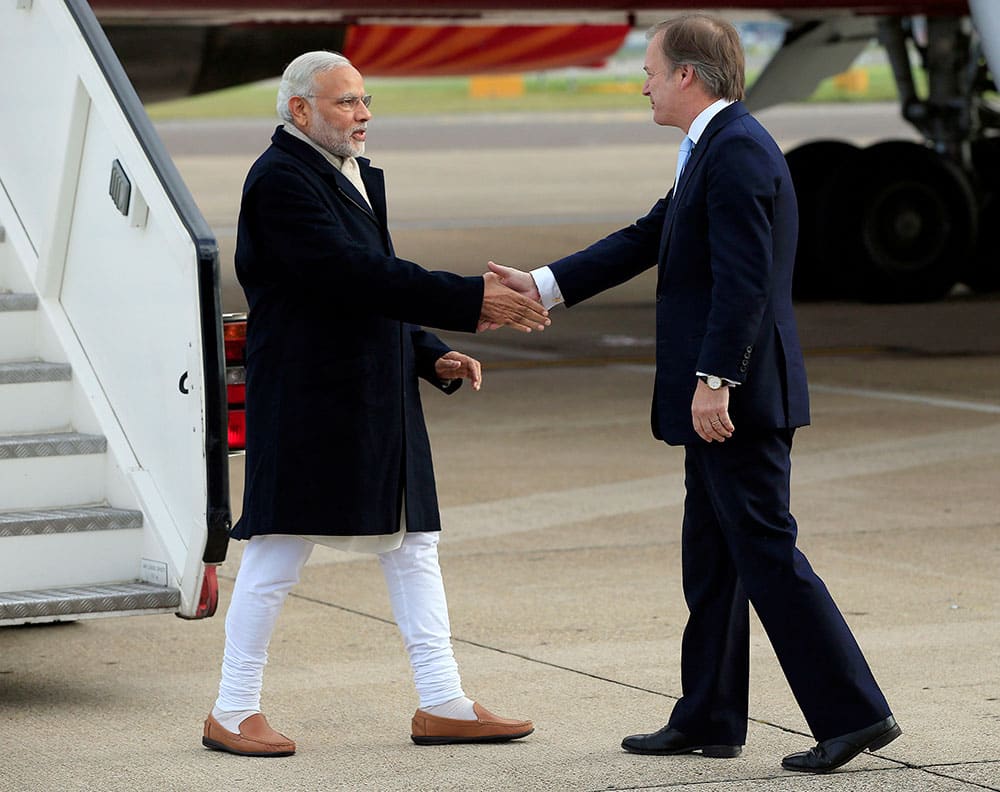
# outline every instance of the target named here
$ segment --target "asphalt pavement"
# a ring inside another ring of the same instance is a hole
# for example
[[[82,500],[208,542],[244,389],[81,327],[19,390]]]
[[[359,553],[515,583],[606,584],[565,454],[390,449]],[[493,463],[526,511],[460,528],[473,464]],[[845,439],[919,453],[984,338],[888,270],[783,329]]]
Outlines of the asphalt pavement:
[[[485,362],[484,390],[424,394],[444,524],[441,555],[457,656],[467,693],[498,714],[534,719],[537,731],[522,741],[501,745],[417,747],[408,738],[416,697],[376,560],[318,547],[283,612],[271,646],[262,706],[274,726],[298,741],[297,755],[266,761],[220,754],[200,746],[201,723],[215,696],[223,642],[223,618],[241,552],[236,542],[220,572],[222,600],[217,617],[195,623],[157,615],[0,630],[0,791],[86,790],[399,790],[789,792],[969,792],[1000,787],[1000,299],[960,294],[928,305],[802,304],[798,314],[811,384],[813,425],[795,434],[792,507],[800,526],[800,544],[844,611],[904,731],[902,738],[828,776],[801,776],[780,769],[781,756],[813,744],[760,625],[753,622],[750,727],[745,754],[734,760],[633,756],[618,747],[624,735],[660,728],[679,694],[679,647],[686,614],[680,583],[681,452],[654,441],[648,427],[654,329],[650,283],[641,278],[588,305],[553,312],[554,325],[543,333],[446,337]],[[656,199],[677,142],[621,144],[378,151],[389,178],[390,217],[401,220],[396,247],[476,272],[488,257],[525,266],[612,228]],[[178,164],[220,238],[233,223],[240,182],[257,149],[178,156]],[[232,464],[233,503],[240,502],[242,464]],[[230,279],[226,307],[240,306]]]

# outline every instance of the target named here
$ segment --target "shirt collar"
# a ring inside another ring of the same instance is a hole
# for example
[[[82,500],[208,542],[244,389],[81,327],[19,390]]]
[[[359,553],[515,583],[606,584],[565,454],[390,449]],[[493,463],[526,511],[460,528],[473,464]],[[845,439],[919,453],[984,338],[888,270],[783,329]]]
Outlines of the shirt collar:
[[[717,114],[730,105],[733,104],[733,100],[722,99],[718,99],[698,114],[692,122],[688,131],[687,135],[692,141],[696,145],[710,122]]]

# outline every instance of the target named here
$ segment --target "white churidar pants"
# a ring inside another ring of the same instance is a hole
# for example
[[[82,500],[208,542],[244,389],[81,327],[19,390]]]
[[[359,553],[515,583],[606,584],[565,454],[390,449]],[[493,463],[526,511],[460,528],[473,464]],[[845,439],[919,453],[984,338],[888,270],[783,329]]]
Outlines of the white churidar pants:
[[[260,710],[260,698],[268,645],[278,616],[289,592],[299,580],[301,571],[315,544],[305,539],[291,535],[264,535],[251,538],[245,548],[225,622],[226,640],[217,706],[221,711]],[[386,582],[394,616],[409,657],[421,708],[432,707],[464,695],[452,645],[446,598],[438,558],[439,532],[408,532],[399,548],[378,555]]]

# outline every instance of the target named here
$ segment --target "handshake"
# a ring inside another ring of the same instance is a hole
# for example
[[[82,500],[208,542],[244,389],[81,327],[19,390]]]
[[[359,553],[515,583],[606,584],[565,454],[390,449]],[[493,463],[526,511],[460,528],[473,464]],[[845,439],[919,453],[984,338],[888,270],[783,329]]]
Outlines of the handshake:
[[[498,265],[490,260],[487,272],[483,275],[484,283],[483,301],[477,331],[493,330],[503,326],[508,326],[523,332],[531,332],[533,328],[540,331],[551,324],[548,313],[540,301],[540,294],[530,273]]]

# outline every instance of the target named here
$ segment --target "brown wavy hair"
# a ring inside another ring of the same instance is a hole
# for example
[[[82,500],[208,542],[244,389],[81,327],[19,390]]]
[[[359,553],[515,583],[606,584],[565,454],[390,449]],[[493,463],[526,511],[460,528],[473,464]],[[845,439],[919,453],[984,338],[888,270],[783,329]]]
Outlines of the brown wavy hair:
[[[694,13],[671,18],[656,25],[646,34],[649,40],[662,32],[661,49],[672,71],[683,65],[691,66],[710,95],[734,101],[743,99],[745,90],[745,59],[738,32],[732,24],[720,17],[698,13]]]

